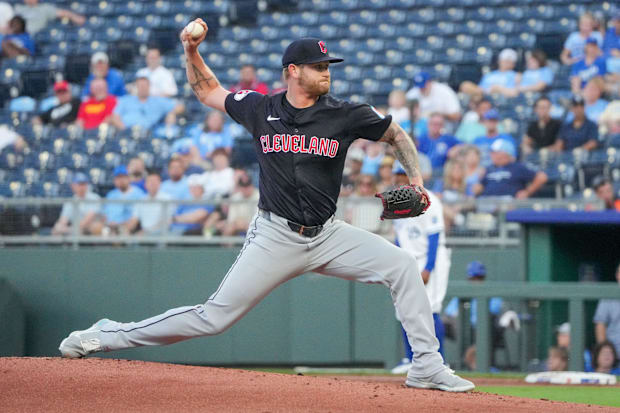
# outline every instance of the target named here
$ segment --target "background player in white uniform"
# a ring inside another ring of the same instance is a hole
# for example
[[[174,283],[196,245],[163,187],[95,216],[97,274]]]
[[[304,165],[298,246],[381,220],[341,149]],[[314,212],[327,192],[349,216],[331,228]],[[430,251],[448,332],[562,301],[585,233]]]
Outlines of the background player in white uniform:
[[[439,198],[428,190],[431,203],[429,208],[424,215],[414,218],[406,218],[393,221],[396,238],[396,244],[415,257],[418,265],[432,309],[436,336],[439,342],[439,351],[443,357],[443,341],[445,330],[440,315],[448,284],[449,273],[451,262],[451,252],[445,245],[445,229],[442,204]],[[411,366],[412,351],[403,328],[405,356],[400,364],[390,371],[394,374],[405,374]],[[404,170],[397,160],[392,167],[396,186],[403,185],[407,178]]]

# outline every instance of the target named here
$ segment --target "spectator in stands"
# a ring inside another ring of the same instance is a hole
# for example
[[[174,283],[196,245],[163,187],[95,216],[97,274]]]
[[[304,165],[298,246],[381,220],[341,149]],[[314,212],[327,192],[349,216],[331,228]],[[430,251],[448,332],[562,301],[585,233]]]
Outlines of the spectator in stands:
[[[33,123],[38,124],[49,124],[58,127],[63,127],[73,123],[76,121],[81,103],[79,98],[72,95],[68,82],[63,80],[55,83],[53,89],[58,102],[59,103],[33,119]]]
[[[444,116],[439,113],[435,113],[430,116],[428,123],[428,133],[419,137],[417,141],[418,151],[425,154],[429,157],[433,169],[441,169],[445,163],[450,150],[461,143],[453,136],[444,133]]]
[[[535,104],[534,109],[537,118],[529,123],[526,133],[523,137],[521,144],[522,155],[527,155],[542,148],[547,148],[554,150],[558,150],[557,139],[559,131],[562,125],[561,121],[550,117],[552,104],[548,97],[543,96],[538,98]]]
[[[606,32],[604,39],[602,48],[604,55],[608,58],[612,57],[616,58],[620,58],[620,9],[614,13],[612,19],[612,23],[609,28]]]
[[[620,375],[620,368],[618,354],[613,344],[609,341],[604,341],[597,344],[594,349],[593,356],[593,367],[595,372],[599,373],[603,373],[616,375]]]
[[[146,57],[145,58],[147,66],[137,72],[146,74],[150,82],[150,95],[153,96],[164,97],[168,98],[176,96],[178,93],[178,88],[172,72],[164,66],[163,67],[160,50],[156,47],[152,46],[147,49]]]
[[[138,127],[144,130],[150,130],[164,118],[166,124],[175,124],[177,115],[181,114],[184,110],[184,105],[169,98],[150,95],[150,82],[146,72],[138,72],[136,83],[137,95],[126,95],[119,98],[113,115],[111,116],[110,123],[118,129],[122,130],[127,128]]]
[[[84,24],[86,20],[84,16],[78,14],[66,9],[61,9],[51,4],[43,4],[38,0],[24,0],[24,5],[14,5],[15,14],[23,16],[27,23],[29,33],[34,36],[36,34],[47,26],[49,22],[58,18],[67,18],[74,24],[80,26]]]
[[[256,214],[259,195],[257,188],[253,185],[252,181],[245,171],[240,171],[237,178],[235,190],[230,199],[231,203],[226,209],[226,214],[222,220],[223,212],[215,212],[210,215],[205,225],[206,230],[212,228],[220,234],[224,236],[245,235],[253,216]],[[217,217],[217,220],[212,220],[213,217]],[[209,222],[213,222],[212,226]]]
[[[205,185],[205,199],[220,199],[228,195],[233,191],[235,183],[234,171],[230,166],[230,162],[228,154],[224,149],[220,148],[213,151],[212,159],[213,165],[213,170],[204,173],[203,177]]]
[[[102,221],[100,213],[100,204],[96,203],[77,203],[77,211],[73,210],[76,204],[70,201],[63,204],[59,218],[52,229],[52,235],[67,235],[72,233],[72,226],[76,224],[79,228],[77,234],[100,234],[102,226]],[[98,195],[90,191],[88,177],[83,173],[77,172],[72,179],[71,188],[73,195],[73,199],[80,201],[82,200],[95,201],[101,199]]]
[[[456,138],[465,143],[472,143],[477,138],[484,135],[486,132],[486,128],[483,122],[484,113],[492,109],[492,105],[490,101],[478,95],[471,98],[469,104],[472,109],[466,113],[455,134]]]
[[[571,89],[574,94],[579,94],[588,81],[599,76],[604,76],[607,72],[605,59],[602,55],[596,39],[590,37],[586,42],[585,53],[584,57],[572,65],[571,70]]]
[[[478,147],[481,153],[483,166],[488,166],[490,163],[490,148],[493,143],[499,139],[506,140],[516,146],[514,138],[507,134],[499,132],[499,112],[494,109],[489,109],[483,116],[483,121],[486,131],[485,135],[474,139],[473,144]]]
[[[193,145],[198,149],[199,155],[202,159],[211,159],[214,150],[220,148],[224,149],[228,155],[231,155],[234,142],[230,128],[225,123],[224,113],[216,110],[212,110],[206,115],[203,127],[199,129],[197,128],[193,130],[190,137],[193,141]]]
[[[187,179],[184,175],[185,171],[185,167],[182,161],[177,158],[171,158],[168,163],[168,174],[169,178],[162,183],[161,187],[161,191],[166,193],[176,200],[185,200],[191,198],[187,181]]]
[[[383,192],[392,188],[393,188],[392,169],[394,162],[394,158],[391,156],[385,156],[381,162],[378,173],[377,192]]]
[[[584,57],[584,51],[586,42],[589,38],[593,38],[599,45],[602,45],[602,39],[600,33],[594,31],[594,18],[591,13],[586,12],[579,17],[579,31],[571,33],[566,40],[560,58],[563,64],[568,65],[572,65],[580,60]]]
[[[491,146],[491,158],[492,164],[487,170],[480,183],[474,186],[474,193],[479,196],[507,196],[514,197],[518,199],[525,199],[530,197],[536,193],[546,182],[548,178],[544,172],[535,170],[521,163],[516,162],[516,149],[513,143],[503,139],[498,139]]]
[[[548,356],[546,370],[549,371],[566,371],[568,366],[568,350],[563,347],[550,347],[548,351]]]
[[[517,81],[518,86],[516,91],[519,93],[534,92],[542,92],[551,86],[553,82],[554,74],[550,67],[547,66],[547,57],[543,50],[538,49],[531,52],[526,52],[526,69],[522,74],[518,74]]]
[[[408,91],[406,96],[408,100],[418,100],[420,108],[420,117],[427,118],[434,113],[441,113],[448,122],[458,122],[461,118],[461,110],[459,101],[455,92],[446,84],[435,81],[429,73],[425,72],[420,72],[413,77],[414,87]]]
[[[143,203],[137,202],[134,207],[132,216],[127,225],[128,231],[131,233],[138,231],[139,234],[148,235],[155,235],[160,234],[168,227],[173,210],[173,205],[170,204],[166,205],[161,203]],[[145,180],[146,194],[143,200],[152,201],[163,201],[172,200],[171,196],[166,193],[161,191],[161,175],[156,170],[150,170]]]
[[[513,91],[517,85],[517,74],[514,70],[518,57],[517,52],[509,47],[501,51],[498,57],[498,70],[493,71],[488,73],[483,76],[478,86],[470,81],[463,82],[460,87],[460,91],[469,95],[496,94],[495,93],[509,96],[513,95]]]
[[[388,97],[388,105],[389,107],[387,113],[392,116],[392,119],[400,125],[401,125],[402,127],[403,123],[410,121],[410,110],[408,106],[404,91],[396,89],[391,91]]]
[[[450,159],[445,164],[443,170],[443,179],[436,182],[436,184],[433,188],[433,190],[440,198],[448,203],[450,203],[462,201],[473,195],[472,188],[467,186],[466,179],[466,171],[464,163],[461,159]]]
[[[586,150],[592,150],[597,147],[599,138],[597,125],[585,117],[584,99],[579,96],[574,96],[571,102],[571,109],[573,116],[572,120],[564,123],[560,129],[558,136],[558,150],[569,151],[578,148]]]
[[[231,88],[231,92],[235,93],[242,90],[252,90],[260,93],[264,95],[269,95],[269,88],[265,83],[261,82],[257,79],[256,70],[254,66],[250,64],[246,64],[241,67],[240,72],[239,82]]]
[[[215,208],[205,203],[203,204],[183,204],[178,207],[175,213],[172,217],[172,222],[171,231],[178,234],[189,235],[202,235],[203,231],[203,226],[208,216]],[[195,174],[187,177],[187,182],[191,195],[189,199],[196,201],[200,201],[204,199],[204,180],[201,175]]]
[[[352,146],[348,151],[344,169],[340,196],[348,196],[352,194],[355,188],[355,185],[360,174],[365,154],[364,150],[358,147]]]
[[[605,84],[602,77],[596,77],[587,82],[583,90],[584,105],[586,117],[594,123],[598,123],[600,117],[605,110],[609,102],[601,98],[605,89]]]
[[[106,234],[110,233],[123,234],[129,233],[126,225],[133,215],[134,204],[130,203],[107,203],[104,209],[104,213],[106,218],[106,228],[103,233]],[[115,189],[109,192],[106,197],[107,200],[136,200],[143,199],[145,195],[143,191],[136,187],[131,185],[126,166],[122,165],[115,168],[113,173]]]
[[[467,189],[466,191],[469,195],[473,195],[473,186],[479,182],[486,171],[481,165],[481,152],[475,145],[468,144],[461,147],[456,155],[463,160],[465,168],[465,180]]]
[[[182,162],[184,170],[184,175],[187,176],[194,174],[201,174],[205,172],[205,168],[201,165],[211,166],[204,162],[202,162],[197,150],[193,145],[191,140],[187,138],[183,139],[185,140],[177,140],[173,146],[173,151],[172,156]]]
[[[13,18],[14,14],[13,7],[9,3],[2,1],[0,4],[0,40],[3,35],[8,34],[8,22]]]
[[[130,179],[131,185],[135,186],[142,190],[143,192],[147,192],[147,189],[145,185],[145,179],[147,176],[147,172],[145,163],[143,159],[139,157],[134,157],[129,160],[127,167]]]
[[[605,176],[599,175],[594,178],[592,182],[592,186],[594,190],[597,197],[602,201],[603,201],[607,210],[615,210],[620,212],[620,199],[616,199],[613,187],[610,181]]]
[[[620,99],[616,99],[608,104],[603,112],[599,118],[599,129],[601,133],[609,138],[613,138],[615,134],[619,136],[617,142],[620,143]],[[619,146],[618,144],[611,146]]]
[[[595,336],[597,344],[607,341],[612,342],[617,354],[620,354],[620,299],[601,299],[598,304],[593,319],[595,326]],[[616,269],[615,278],[620,285],[620,263]]]
[[[118,69],[110,68],[108,55],[104,52],[99,51],[93,54],[91,58],[91,72],[87,79],[82,91],[82,97],[92,94],[91,83],[96,79],[102,78],[106,80],[108,87],[108,92],[112,95],[119,97],[126,95],[126,90],[122,74]]]
[[[76,124],[85,129],[91,129],[99,127],[103,122],[107,122],[112,114],[117,102],[116,96],[108,94],[108,88],[106,80],[102,78],[92,80],[91,89],[91,94],[89,98],[81,103],[78,113]]]
[[[35,54],[35,45],[30,35],[26,31],[26,21],[20,16],[16,14],[9,22],[8,34],[1,37],[0,50],[0,56],[7,58],[13,58],[22,55],[31,56]]]
[[[366,152],[362,167],[361,173],[370,175],[374,176],[377,175],[379,166],[385,154],[384,151],[384,146],[379,142],[368,142],[365,153]]]

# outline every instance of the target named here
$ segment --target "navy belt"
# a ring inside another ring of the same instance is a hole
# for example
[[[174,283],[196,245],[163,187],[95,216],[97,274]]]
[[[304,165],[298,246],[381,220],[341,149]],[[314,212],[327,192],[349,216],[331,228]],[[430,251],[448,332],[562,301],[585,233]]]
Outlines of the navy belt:
[[[300,235],[307,237],[314,237],[318,235],[323,229],[323,225],[310,226],[306,226],[287,220],[287,224],[292,231],[297,233]],[[260,214],[266,219],[271,220],[271,215],[269,211],[259,210]],[[334,216],[333,216],[328,219],[328,221],[333,220]]]

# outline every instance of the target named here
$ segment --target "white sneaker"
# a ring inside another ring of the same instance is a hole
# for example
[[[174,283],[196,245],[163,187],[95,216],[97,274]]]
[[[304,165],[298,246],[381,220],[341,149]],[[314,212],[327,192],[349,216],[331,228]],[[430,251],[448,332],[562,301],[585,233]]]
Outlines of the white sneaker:
[[[445,368],[428,378],[424,378],[412,377],[409,373],[405,384],[410,387],[425,389],[437,389],[450,392],[466,392],[475,389],[475,384],[454,374],[454,371],[448,368]]]
[[[62,341],[59,347],[62,357],[69,358],[80,358],[93,353],[103,351],[103,349],[100,344],[99,332],[104,324],[111,320],[105,319],[101,319],[95,323],[89,328],[85,330],[75,331],[71,332],[68,337]]]
[[[392,369],[391,369],[390,373],[393,374],[406,374],[409,370],[412,364],[410,360],[406,358],[403,358],[399,364]]]

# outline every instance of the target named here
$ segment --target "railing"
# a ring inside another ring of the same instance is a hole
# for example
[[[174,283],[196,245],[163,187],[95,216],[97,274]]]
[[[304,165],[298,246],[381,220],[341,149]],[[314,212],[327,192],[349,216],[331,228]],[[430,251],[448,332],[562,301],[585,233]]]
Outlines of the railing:
[[[69,245],[76,247],[80,245],[115,244],[131,245],[144,244],[164,247],[171,244],[178,245],[242,245],[244,236],[190,236],[178,235],[170,231],[169,225],[163,225],[158,235],[140,235],[125,233],[116,234],[88,235],[81,234],[77,225],[71,225],[71,233],[64,235],[51,235],[50,214],[56,220],[64,203],[72,203],[74,215],[71,222],[79,222],[79,204],[98,204],[101,211],[106,204],[158,204],[162,206],[164,216],[169,217],[179,204],[190,205],[201,205],[238,204],[247,202],[222,200],[215,202],[201,201],[105,200],[80,200],[73,198],[0,198],[0,245],[24,245],[28,244]],[[601,209],[602,203],[579,200],[574,201],[541,199],[519,200],[500,198],[480,198],[457,203],[444,203],[446,208],[458,206],[462,216],[462,222],[449,228],[447,232],[447,245],[452,246],[479,246],[490,245],[507,247],[519,245],[520,224],[506,222],[505,213],[511,209],[522,208],[541,210],[556,208],[572,210]],[[388,238],[393,237],[391,223],[387,221],[379,221],[381,206],[378,200],[371,197],[346,197],[339,200],[336,217]],[[9,235],[3,228],[18,218],[27,222],[25,229]]]
[[[489,300],[493,297],[501,297],[512,300],[538,300],[545,301],[549,300],[568,301],[571,345],[569,352],[569,369],[575,371],[582,371],[586,328],[584,316],[584,302],[608,298],[620,299],[620,285],[607,283],[569,282],[541,283],[505,282],[496,282],[486,281],[482,284],[475,284],[465,281],[451,281],[448,287],[447,297],[461,297],[459,304],[459,320],[458,325],[462,332],[467,324],[464,318],[467,313],[465,309],[467,299],[477,299],[477,318],[475,335],[476,349],[476,370],[483,372],[487,372],[491,366],[491,319],[489,309]],[[457,334],[457,348],[462,349],[463,334]],[[525,337],[524,342],[530,341],[532,337]],[[527,334],[527,329],[522,329],[523,334]],[[525,359],[523,352],[521,359]]]

